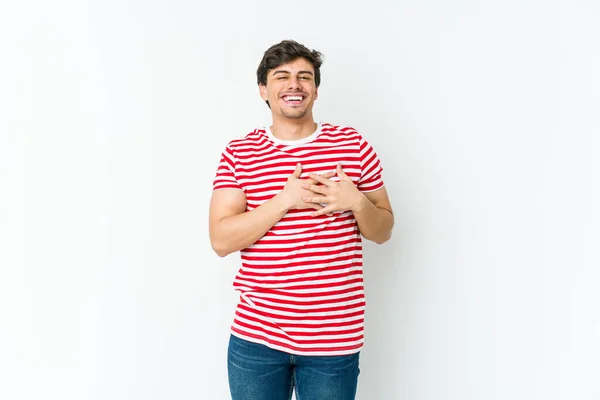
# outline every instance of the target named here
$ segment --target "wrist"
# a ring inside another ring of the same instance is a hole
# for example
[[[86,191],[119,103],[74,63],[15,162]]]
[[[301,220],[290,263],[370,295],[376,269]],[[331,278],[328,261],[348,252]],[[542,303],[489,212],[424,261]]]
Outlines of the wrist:
[[[275,204],[275,205],[278,211],[284,214],[288,212],[292,207],[284,192],[283,191],[278,193],[270,200]]]
[[[370,201],[362,192],[359,192],[356,200],[353,207],[352,208],[352,212],[357,213],[359,213],[365,209]]]

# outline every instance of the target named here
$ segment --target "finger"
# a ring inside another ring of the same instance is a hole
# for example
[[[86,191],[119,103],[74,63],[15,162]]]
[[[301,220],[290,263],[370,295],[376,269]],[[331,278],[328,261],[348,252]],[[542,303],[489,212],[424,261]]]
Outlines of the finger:
[[[296,166],[295,170],[293,174],[293,175],[295,178],[299,178],[301,174],[302,170],[302,167],[300,163],[297,163]]]
[[[315,193],[327,195],[329,189],[325,186],[321,185],[307,184],[303,184],[300,186],[304,189],[311,191]]]
[[[330,171],[329,172],[322,174],[320,174],[318,175],[328,179],[331,178],[336,175],[336,171]],[[314,184],[319,183],[314,179],[309,178],[304,180],[304,182],[308,184]]]
[[[336,170],[338,177],[340,177],[340,179],[349,179],[348,177],[343,170],[342,167],[341,163],[338,163]]]
[[[312,179],[324,185],[328,186],[332,186],[334,183],[334,182],[327,178],[321,175],[317,175],[313,173],[310,173],[309,176]]]
[[[303,196],[303,201],[307,203],[327,204],[328,204],[327,197],[323,196],[305,196],[304,198]]]
[[[315,217],[323,215],[332,216],[334,215],[332,214],[335,210],[335,208],[333,205],[329,205],[329,206],[323,208],[317,211],[312,213],[311,216]]]
[[[317,209],[317,212],[324,208],[324,207],[320,205],[316,205],[313,207],[316,211]],[[332,213],[328,213],[326,214],[328,217],[332,217],[333,215]],[[315,215],[314,211],[312,214],[311,212],[311,216],[315,216]]]

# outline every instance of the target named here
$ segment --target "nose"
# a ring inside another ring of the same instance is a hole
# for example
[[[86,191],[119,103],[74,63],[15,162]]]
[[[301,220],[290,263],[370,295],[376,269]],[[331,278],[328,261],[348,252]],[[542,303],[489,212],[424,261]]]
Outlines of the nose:
[[[291,77],[289,83],[290,81],[290,89],[297,89],[301,88],[298,77]]]

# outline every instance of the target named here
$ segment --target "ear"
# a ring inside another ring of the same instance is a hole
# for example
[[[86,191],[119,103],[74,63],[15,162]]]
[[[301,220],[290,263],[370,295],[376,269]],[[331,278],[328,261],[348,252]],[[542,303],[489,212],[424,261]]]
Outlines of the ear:
[[[318,98],[318,87],[315,88],[315,93],[314,100],[317,100]]]
[[[259,90],[261,97],[264,101],[266,101],[268,100],[267,91],[266,85],[260,84],[259,85]]]

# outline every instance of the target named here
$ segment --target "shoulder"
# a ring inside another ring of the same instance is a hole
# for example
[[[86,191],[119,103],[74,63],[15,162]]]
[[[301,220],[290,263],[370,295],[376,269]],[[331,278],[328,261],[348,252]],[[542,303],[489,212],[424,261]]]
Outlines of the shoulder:
[[[356,146],[357,146],[361,153],[370,153],[375,150],[367,138],[354,127],[346,125],[336,125],[329,123],[322,123],[322,129],[323,133],[331,142],[340,143],[340,142],[347,143],[351,143]]]
[[[362,137],[358,131],[358,130],[351,126],[345,125],[338,125],[326,122],[322,122],[321,125],[321,130],[323,135],[329,136],[333,138],[354,139],[360,140]]]
[[[265,128],[257,128],[242,136],[229,141],[227,147],[233,150],[235,150],[239,148],[243,148],[250,145],[250,146],[260,144],[264,142],[267,138]]]
[[[326,137],[333,141],[343,141],[347,143],[351,142],[356,145],[360,146],[364,144],[365,140],[363,136],[355,127],[347,125],[337,125],[329,123],[322,123],[322,136]]]
[[[327,122],[321,122],[321,127],[323,132],[329,132],[350,133],[358,133],[358,132],[354,127],[346,125],[339,125]]]

